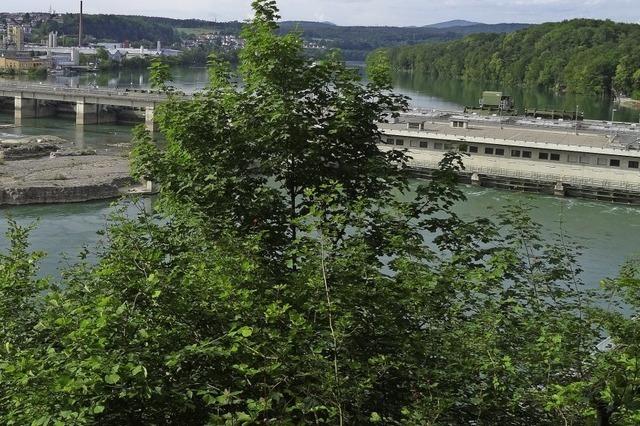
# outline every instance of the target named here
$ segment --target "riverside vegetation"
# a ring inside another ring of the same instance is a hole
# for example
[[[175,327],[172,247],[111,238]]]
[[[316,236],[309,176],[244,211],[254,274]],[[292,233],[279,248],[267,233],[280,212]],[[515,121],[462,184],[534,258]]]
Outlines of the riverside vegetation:
[[[628,314],[640,309],[640,269],[633,261],[594,295],[582,288],[577,254],[563,235],[550,243],[539,240],[539,228],[518,205],[489,220],[463,221],[450,208],[463,198],[454,178],[464,159],[457,153],[447,154],[433,180],[421,185],[410,200],[404,152],[378,150],[376,121],[405,109],[407,100],[390,92],[389,63],[383,53],[370,60],[367,84],[336,55],[317,62],[307,59],[298,35],[278,35],[275,1],[254,0],[255,15],[242,32],[247,43],[240,55],[241,87],[226,65],[212,56],[209,87],[188,103],[169,84],[168,66],[156,61],[152,67],[154,84],[171,95],[157,117],[167,143],[161,151],[143,130],[137,130],[132,165],[135,175],[153,179],[161,188],[156,212],[131,219],[117,213],[111,220],[94,264],[82,258],[58,280],[37,277],[40,254],[28,251],[28,229],[11,224],[8,234],[12,247],[0,257],[0,418],[4,425],[66,425],[101,424],[133,425],[348,424],[484,424],[488,425],[637,424],[640,419],[637,360],[640,343],[637,324]],[[608,335],[616,346],[610,351],[598,351],[595,345]],[[606,296],[611,303],[606,310],[597,302]],[[623,311],[614,301],[625,302]]]
[[[612,93],[621,94],[640,99],[640,25],[617,23],[610,21],[577,19],[558,23],[549,23],[537,25],[508,34],[483,34],[471,35],[456,41],[392,48],[388,50],[392,63],[396,68],[421,73],[435,77],[472,80],[496,81],[506,85],[518,85],[536,86],[561,91],[565,90],[578,93],[607,95]]]

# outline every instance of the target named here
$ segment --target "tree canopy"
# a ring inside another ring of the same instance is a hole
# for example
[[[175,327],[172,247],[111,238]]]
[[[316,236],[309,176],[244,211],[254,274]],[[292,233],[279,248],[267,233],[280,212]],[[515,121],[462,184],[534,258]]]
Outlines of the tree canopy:
[[[436,43],[388,49],[394,67],[439,77],[474,80],[498,81],[508,85],[521,84],[582,93],[608,94],[614,92],[640,98],[640,82],[638,72],[640,68],[640,25],[617,23],[610,21],[577,19],[569,21],[537,25],[509,34],[480,34],[467,36],[463,39],[444,43]]]

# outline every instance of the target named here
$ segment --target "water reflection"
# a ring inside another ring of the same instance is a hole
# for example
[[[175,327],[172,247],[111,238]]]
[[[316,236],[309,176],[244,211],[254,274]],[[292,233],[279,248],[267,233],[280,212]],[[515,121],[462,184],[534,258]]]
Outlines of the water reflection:
[[[491,90],[502,91],[506,94],[512,96],[518,109],[530,108],[575,111],[577,105],[585,114],[585,118],[601,120],[610,120],[612,115],[612,108],[616,107],[615,120],[620,121],[636,122],[640,121],[640,111],[630,108],[614,106],[612,98],[575,94],[562,94],[537,88],[500,85],[494,82],[484,82],[443,79],[435,79],[419,73],[397,72],[394,76],[394,87],[399,91],[413,98],[413,105],[420,108],[451,109],[459,110],[465,106],[477,106],[484,90]]]

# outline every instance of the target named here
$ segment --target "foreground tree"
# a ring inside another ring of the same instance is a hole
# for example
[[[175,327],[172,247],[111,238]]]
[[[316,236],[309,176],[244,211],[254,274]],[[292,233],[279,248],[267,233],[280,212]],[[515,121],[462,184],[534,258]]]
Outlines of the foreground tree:
[[[157,214],[128,219],[120,213],[113,218],[95,265],[79,262],[58,285],[35,279],[37,255],[28,254],[24,229],[12,227],[13,250],[0,259],[2,342],[0,365],[0,419],[7,424],[310,424],[557,424],[561,421],[580,423],[586,416],[574,406],[568,411],[557,402],[562,390],[595,377],[585,367],[601,331],[587,318],[588,295],[582,291],[575,259],[565,242],[549,245],[539,239],[539,230],[521,207],[508,210],[494,224],[486,220],[467,222],[456,216],[451,207],[463,198],[454,178],[463,164],[460,153],[447,153],[432,181],[418,186],[407,178],[405,153],[380,149],[376,123],[403,109],[406,100],[391,93],[385,57],[373,58],[368,86],[335,55],[316,63],[305,58],[298,35],[276,36],[277,9],[272,1],[254,1],[255,16],[244,32],[246,46],[241,55],[243,86],[236,86],[228,67],[212,57],[209,89],[187,102],[174,90],[158,116],[168,144],[163,151],[152,145],[147,134],[138,131],[133,163],[135,172],[161,185]],[[24,313],[10,307],[30,307]]]

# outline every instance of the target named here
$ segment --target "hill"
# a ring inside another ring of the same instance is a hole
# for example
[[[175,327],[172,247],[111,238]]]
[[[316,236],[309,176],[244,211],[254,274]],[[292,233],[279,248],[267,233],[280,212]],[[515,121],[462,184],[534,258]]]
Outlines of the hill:
[[[355,60],[363,60],[369,52],[381,47],[413,44],[427,42],[455,40],[472,33],[497,33],[510,32],[526,27],[526,24],[501,24],[493,25],[470,23],[464,26],[456,26],[444,28],[422,27],[339,26],[329,22],[291,21],[280,22],[281,32],[288,32],[294,30],[301,31],[304,40],[314,42],[328,48],[338,48],[343,50],[346,59]],[[200,33],[208,30],[220,32],[224,34],[238,35],[243,24],[239,22],[215,22],[193,19],[178,19],[122,15],[101,15],[84,15],[84,31],[88,37],[100,41],[122,41],[154,43],[159,40],[165,45],[178,44],[185,33]],[[52,19],[35,29],[34,40],[44,39],[49,31],[56,31],[71,38],[76,37],[78,25],[78,14],[64,14],[62,24]]]
[[[434,77],[474,80],[495,81],[510,85],[521,84],[582,93],[608,94],[614,92],[640,97],[640,25],[617,23],[610,21],[578,19],[569,21],[537,25],[508,34],[474,34],[455,41],[389,48],[392,64],[398,69],[408,70],[427,74]]]
[[[296,29],[302,32],[303,38],[307,40],[321,41],[327,48],[338,48],[344,51],[346,59],[363,60],[369,52],[381,47],[411,45],[420,43],[446,41],[458,39],[468,34],[481,33],[507,33],[526,28],[529,24],[476,24],[464,26],[445,28],[419,27],[390,27],[368,26],[338,26],[324,23],[312,22],[298,22],[289,21],[281,23],[281,31],[286,32]]]
[[[485,25],[485,24],[463,20],[452,20],[444,22],[428,25],[425,26],[425,27],[441,29],[449,28],[464,27],[478,25]]]

